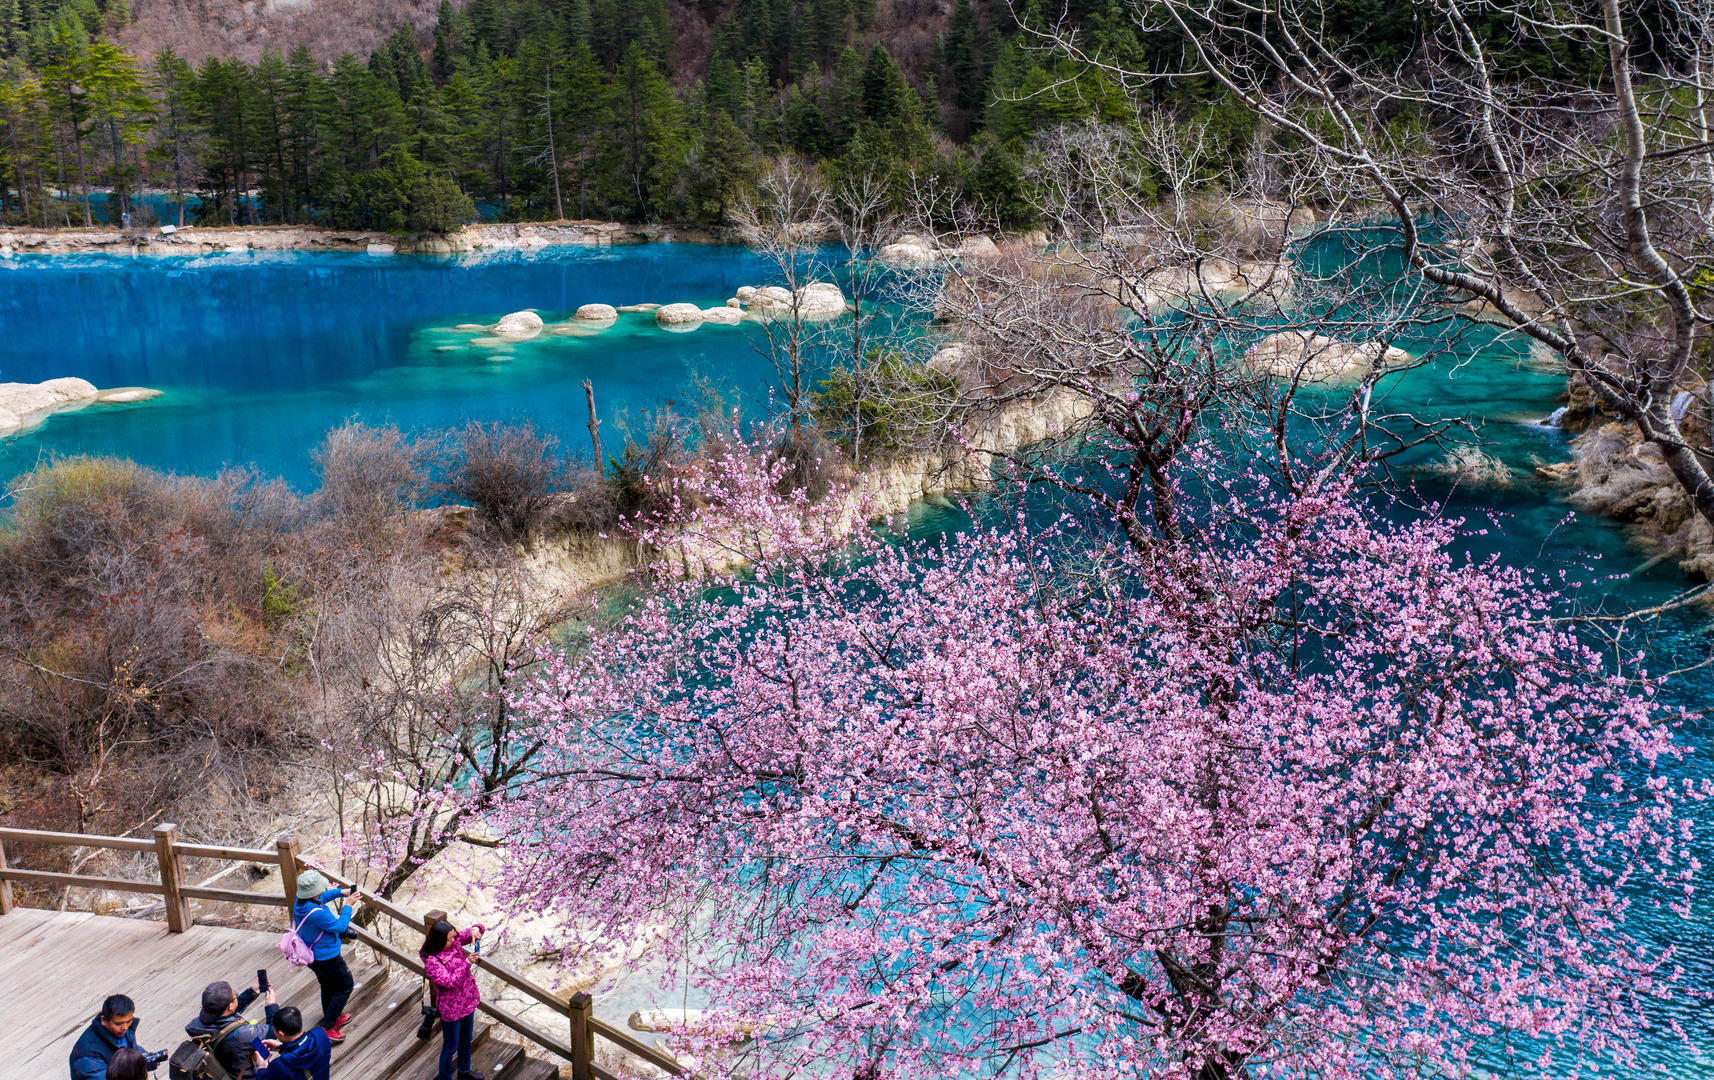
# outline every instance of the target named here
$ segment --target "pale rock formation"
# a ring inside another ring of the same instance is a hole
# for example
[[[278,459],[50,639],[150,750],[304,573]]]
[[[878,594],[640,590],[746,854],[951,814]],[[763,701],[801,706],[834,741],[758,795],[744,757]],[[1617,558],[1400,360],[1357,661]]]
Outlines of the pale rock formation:
[[[366,245],[366,253],[372,256],[391,256],[397,253],[396,245],[378,242],[372,242]],[[235,249],[228,247],[229,251]]]
[[[157,389],[141,387],[121,387],[98,391],[95,399],[98,404],[127,404],[145,401],[160,397],[163,392]]]
[[[525,310],[506,315],[493,326],[492,333],[496,336],[507,339],[522,340],[534,337],[541,333],[544,323],[540,316],[535,311]]]
[[[662,305],[655,303],[637,303],[639,304],[624,305],[618,306],[615,310],[621,313],[651,313],[659,310]]]
[[[604,321],[608,322],[616,320],[618,313],[617,309],[611,305],[600,303],[591,303],[580,306],[574,314],[574,319],[586,321]]]
[[[741,286],[736,290],[735,299],[741,303],[749,301],[758,291],[754,286]]]
[[[743,305],[743,301],[737,297],[727,299],[726,306],[741,309]]]
[[[1466,444],[1455,447],[1444,459],[1428,468],[1431,473],[1451,479],[1460,484],[1487,487],[1510,486],[1513,478],[1510,468],[1500,459],[1484,452],[1475,446]]]
[[[878,253],[879,260],[884,264],[904,268],[922,267],[934,264],[942,258],[944,252],[935,241],[912,234],[904,234],[894,243],[883,246]]]
[[[672,330],[688,330],[696,328],[705,320],[703,310],[695,304],[683,303],[673,303],[662,306],[654,312],[657,324],[664,328]]]
[[[812,282],[798,289],[795,293],[781,286],[766,286],[755,290],[747,302],[748,313],[757,320],[768,321],[789,317],[795,308],[797,315],[806,321],[824,321],[838,317],[846,311],[845,297],[837,285],[826,282]]]
[[[726,325],[739,325],[743,320],[743,313],[741,309],[729,306],[707,308],[701,311],[703,322],[711,324]]]
[[[1352,343],[1302,331],[1286,331],[1267,336],[1244,353],[1245,361],[1258,371],[1278,378],[1297,379],[1307,383],[1320,382],[1361,375],[1377,364],[1390,365],[1405,363],[1413,358],[1403,350],[1376,342]]]
[[[62,377],[38,383],[0,383],[0,438],[32,429],[53,414],[78,410],[97,403],[120,404],[139,402],[160,396],[161,391],[139,387],[125,387],[103,392],[86,380],[73,377]]]
[[[750,311],[763,312],[778,309],[789,309],[792,302],[792,292],[781,286],[765,286],[758,288],[743,287],[738,290],[738,297],[745,302]],[[745,296],[745,289],[749,289],[749,294]]]
[[[820,321],[834,318],[844,314],[847,306],[846,299],[838,286],[828,282],[812,282],[799,289],[797,295],[798,311],[803,318],[814,321]]]
[[[1000,251],[993,239],[985,235],[975,235],[965,239],[958,245],[956,252],[958,256],[966,258],[993,258],[999,255]]]
[[[1235,201],[1221,208],[1216,215],[1221,227],[1235,239],[1249,247],[1276,251],[1283,242],[1307,233],[1318,223],[1315,213],[1309,206],[1288,207],[1285,203],[1273,200],[1248,199]]]

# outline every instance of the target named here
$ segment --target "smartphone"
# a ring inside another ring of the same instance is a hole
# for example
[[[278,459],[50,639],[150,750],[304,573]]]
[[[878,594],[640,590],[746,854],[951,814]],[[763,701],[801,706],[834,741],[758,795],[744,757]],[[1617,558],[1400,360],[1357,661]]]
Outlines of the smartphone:
[[[257,970],[257,985],[260,992],[265,995],[269,992],[270,988],[267,969],[266,968]]]

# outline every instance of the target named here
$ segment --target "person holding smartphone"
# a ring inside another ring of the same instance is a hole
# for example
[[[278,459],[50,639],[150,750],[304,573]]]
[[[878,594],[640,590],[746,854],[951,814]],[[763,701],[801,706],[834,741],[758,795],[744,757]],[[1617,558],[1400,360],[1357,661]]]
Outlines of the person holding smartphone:
[[[342,953],[342,935],[348,928],[355,910],[354,906],[335,913],[328,905],[335,900],[356,894],[356,887],[332,887],[322,873],[311,869],[299,875],[292,920],[299,935],[312,952],[313,959],[309,966],[319,983],[323,1016],[318,1026],[325,1030],[330,1041],[336,1044],[345,1038],[343,1027],[352,1018],[343,1011],[355,983]]]
[[[298,1009],[289,1006],[279,1010],[275,1018],[276,1038],[255,1040],[252,1045],[257,1080],[329,1080],[331,1048],[325,1029],[319,1027],[304,1031],[302,1018]]]
[[[203,1041],[228,1075],[236,1080],[244,1080],[252,1075],[250,1046],[253,1040],[272,1036],[272,1022],[278,1009],[273,989],[260,986],[260,971],[258,985],[236,994],[228,982],[222,981],[209,984],[202,993],[199,1015],[183,1028],[190,1039]],[[265,1013],[262,1023],[250,1023],[241,1015],[260,995],[265,1001]]]
[[[456,1057],[457,1080],[483,1080],[482,1075],[472,1071],[471,1052],[474,1029],[474,1017],[480,998],[470,959],[463,947],[475,941],[478,948],[485,929],[480,923],[468,930],[458,931],[443,918],[429,924],[419,954],[426,977],[431,985],[441,1025],[443,1044],[439,1058],[437,1080],[454,1080],[453,1065]]]

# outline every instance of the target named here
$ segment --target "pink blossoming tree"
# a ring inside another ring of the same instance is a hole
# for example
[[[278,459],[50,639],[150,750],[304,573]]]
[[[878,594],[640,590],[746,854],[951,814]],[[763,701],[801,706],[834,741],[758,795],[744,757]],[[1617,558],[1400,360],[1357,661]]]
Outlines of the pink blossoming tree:
[[[1148,545],[1109,541],[1069,522],[895,545],[861,534],[828,559],[837,531],[769,520],[802,502],[729,477],[735,497],[700,510],[796,541],[763,553],[749,575],[663,587],[578,652],[555,658],[516,698],[543,747],[498,816],[511,844],[507,896],[522,910],[553,914],[612,943],[650,940],[709,995],[711,1021],[679,1037],[709,1073],[941,1078],[995,1070],[1023,1075],[1379,1078],[1470,1069],[1474,1044],[1529,1052],[1507,1067],[1563,1075],[1576,1058],[1630,1060],[1647,999],[1673,992],[1672,956],[1644,951],[1624,928],[1636,892],[1684,899],[1695,866],[1678,802],[1702,794],[1670,785],[1660,771],[1677,753],[1672,718],[1634,673],[1620,672],[1547,617],[1552,599],[1514,570],[1452,557],[1452,524],[1378,525],[1344,485],[1222,506],[1224,528]]]

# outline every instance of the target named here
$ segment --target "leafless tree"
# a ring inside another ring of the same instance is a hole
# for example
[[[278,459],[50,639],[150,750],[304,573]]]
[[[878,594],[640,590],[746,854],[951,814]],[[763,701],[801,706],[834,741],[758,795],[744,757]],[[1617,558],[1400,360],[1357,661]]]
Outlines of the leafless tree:
[[[1218,425],[1222,438],[1248,441],[1256,469],[1285,491],[1300,490],[1336,473],[1360,471],[1443,434],[1450,424],[1387,413],[1379,380],[1432,358],[1391,349],[1395,336],[1442,316],[1355,274],[1310,275],[1289,257],[1300,219],[1291,203],[1235,196],[1228,179],[1182,172],[1178,189],[1165,204],[1149,198],[1140,180],[1155,169],[1161,149],[1197,136],[1084,125],[1048,133],[1029,159],[1040,213],[1063,242],[1043,251],[1014,246],[993,257],[952,259],[941,272],[937,312],[959,341],[930,362],[956,379],[969,415],[965,426],[972,449],[1004,458],[1025,475],[1102,505],[1137,546],[1180,539],[1188,526],[1176,472],[1181,455]],[[1047,415],[1056,425],[1021,451],[986,441],[981,432]],[[1319,430],[1313,453],[1302,449],[1303,424]]]
[[[1411,5],[1422,37],[1406,63],[1376,61],[1359,43],[1330,34],[1326,1],[1152,0],[1130,8],[1138,26],[1182,40],[1189,61],[1181,71],[1144,73],[1115,65],[1058,28],[1039,28],[1050,43],[1134,88],[1181,76],[1210,78],[1292,145],[1324,208],[1387,231],[1415,275],[1473,316],[1490,319],[1555,351],[1611,414],[1632,423],[1663,460],[1701,518],[1714,522],[1706,363],[1714,253],[1710,225],[1714,183],[1709,98],[1714,42],[1708,6],[1701,0],[1675,0],[1647,7],[1624,0],[1513,0],[1498,6],[1458,0],[1418,0]]]

